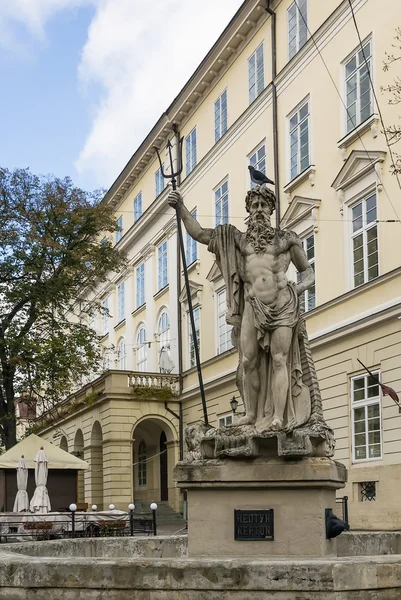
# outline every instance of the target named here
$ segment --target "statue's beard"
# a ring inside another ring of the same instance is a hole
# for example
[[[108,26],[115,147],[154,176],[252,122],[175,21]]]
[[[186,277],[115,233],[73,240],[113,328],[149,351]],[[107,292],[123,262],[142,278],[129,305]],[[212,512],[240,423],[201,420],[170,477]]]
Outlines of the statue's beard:
[[[271,244],[275,234],[275,230],[271,226],[269,217],[264,213],[251,213],[248,222],[248,226],[246,234],[246,242],[251,244],[256,253],[265,253],[269,244]]]

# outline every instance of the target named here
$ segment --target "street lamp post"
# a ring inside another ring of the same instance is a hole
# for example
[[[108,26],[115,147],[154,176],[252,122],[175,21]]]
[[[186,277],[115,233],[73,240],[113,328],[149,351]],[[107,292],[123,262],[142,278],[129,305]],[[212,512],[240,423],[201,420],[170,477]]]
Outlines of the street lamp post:
[[[157,528],[156,515],[156,511],[158,507],[159,506],[155,503],[151,503],[150,506],[151,511],[152,509],[153,515],[153,526],[154,536],[158,535],[157,534]]]

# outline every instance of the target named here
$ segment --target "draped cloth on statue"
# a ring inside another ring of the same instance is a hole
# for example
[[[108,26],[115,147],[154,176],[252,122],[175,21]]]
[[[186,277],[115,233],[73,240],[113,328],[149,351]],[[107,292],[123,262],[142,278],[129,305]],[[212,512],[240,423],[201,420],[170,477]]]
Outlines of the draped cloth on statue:
[[[283,424],[284,431],[289,431],[304,424],[309,419],[311,404],[309,390],[302,382],[302,374],[299,339],[299,303],[294,283],[288,282],[289,301],[280,310],[264,304],[257,298],[247,299],[253,310],[255,327],[260,348],[259,366],[260,386],[257,421],[264,419],[273,420],[273,406],[271,386],[272,378],[272,363],[269,352],[271,333],[279,327],[287,327],[292,329],[292,341],[287,363],[289,386]],[[233,344],[239,351],[239,365],[237,373],[237,385],[243,398],[242,372],[240,338],[241,322],[245,304],[244,295],[244,251],[246,244],[246,235],[231,225],[221,225],[214,230],[208,249],[216,255],[216,262],[220,269],[226,285],[227,311],[226,322],[233,325]]]

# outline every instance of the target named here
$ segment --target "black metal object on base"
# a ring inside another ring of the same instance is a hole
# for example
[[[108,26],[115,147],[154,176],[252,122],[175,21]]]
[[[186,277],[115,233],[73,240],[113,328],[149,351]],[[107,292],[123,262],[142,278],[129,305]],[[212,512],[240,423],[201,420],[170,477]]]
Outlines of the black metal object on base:
[[[350,529],[349,524],[344,521],[336,516],[333,512],[331,508],[325,508],[326,535],[327,539],[331,539],[336,537],[344,531],[348,531]]]

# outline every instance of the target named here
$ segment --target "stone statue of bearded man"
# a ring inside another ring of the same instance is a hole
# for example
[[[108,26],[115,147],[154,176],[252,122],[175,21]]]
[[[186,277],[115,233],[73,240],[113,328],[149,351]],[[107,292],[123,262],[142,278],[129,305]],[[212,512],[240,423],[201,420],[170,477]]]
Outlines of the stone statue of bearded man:
[[[232,340],[239,353],[239,364],[237,372],[237,385],[244,402],[245,414],[239,421],[237,425],[252,425],[258,432],[281,431],[289,433],[307,423],[328,429],[323,420],[320,394],[303,321],[299,312],[299,296],[314,284],[314,272],[308,261],[300,239],[294,231],[274,229],[271,224],[271,216],[275,207],[275,195],[263,184],[252,189],[246,194],[246,208],[249,215],[246,232],[242,232],[232,225],[221,225],[213,229],[202,228],[185,207],[178,191],[170,193],[168,201],[172,207],[179,205],[182,219],[189,234],[196,240],[208,246],[208,250],[214,254],[226,284],[228,309],[227,320],[233,327]],[[295,283],[287,279],[286,272],[292,261],[300,275],[300,281]]]

